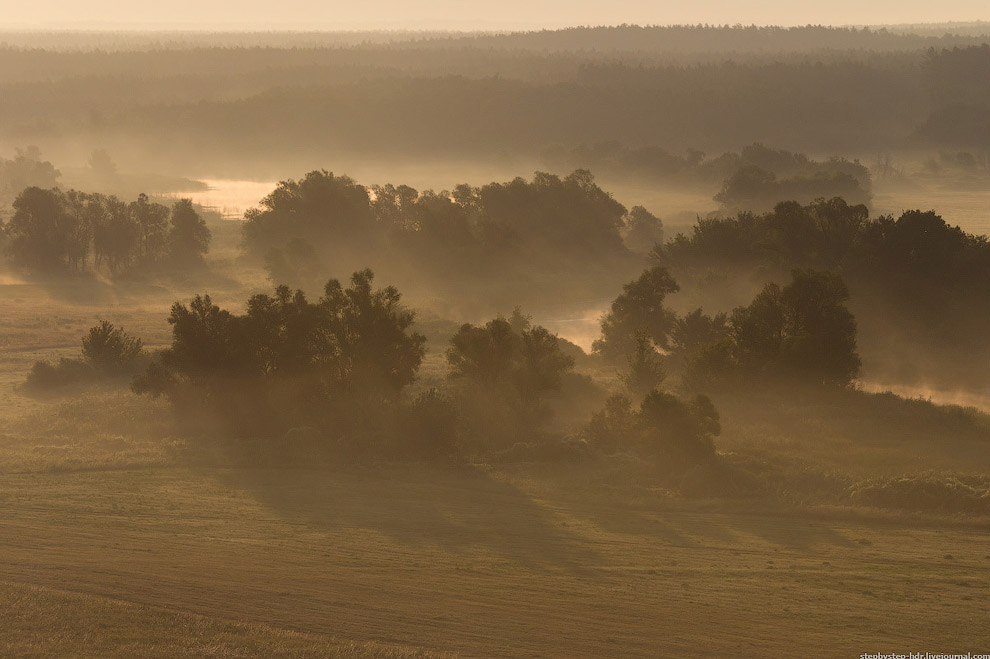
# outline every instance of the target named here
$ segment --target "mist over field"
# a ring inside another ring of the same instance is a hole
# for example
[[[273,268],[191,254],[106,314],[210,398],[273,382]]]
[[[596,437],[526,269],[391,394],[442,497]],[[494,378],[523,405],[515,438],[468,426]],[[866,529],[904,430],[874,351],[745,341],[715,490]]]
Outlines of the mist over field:
[[[990,653],[986,624],[990,464],[990,22],[976,4],[801,7],[769,4],[743,19],[738,7],[709,2],[658,17],[640,3],[518,8],[368,6],[335,14],[293,0],[269,23],[253,2],[235,16],[209,2],[161,11],[93,0],[89,6],[18,7],[0,21],[0,602],[0,657],[183,657],[860,656],[865,653]]]

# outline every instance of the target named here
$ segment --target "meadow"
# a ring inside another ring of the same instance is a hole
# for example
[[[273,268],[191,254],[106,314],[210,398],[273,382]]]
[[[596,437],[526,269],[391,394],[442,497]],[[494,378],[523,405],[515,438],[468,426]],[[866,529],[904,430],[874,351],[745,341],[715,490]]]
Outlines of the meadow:
[[[110,317],[154,346],[167,342],[166,310],[174,290],[141,291],[141,304],[128,304],[126,286],[94,295],[89,284],[75,291],[10,281],[0,289],[0,506],[0,656],[160,657],[276,657],[779,656],[792,653],[852,657],[868,651],[976,651],[990,646],[985,616],[990,561],[985,514],[879,509],[848,498],[849,482],[904,473],[986,473],[990,423],[978,411],[851,393],[829,399],[777,401],[766,391],[759,405],[727,397],[719,400],[724,430],[717,447],[730,461],[766,461],[777,495],[733,498],[670,491],[618,458],[573,464],[534,463],[430,465],[399,463],[359,464],[302,454],[267,460],[250,441],[178,434],[168,406],[110,385],[52,398],[29,397],[17,388],[35,359],[76,353],[80,334],[100,317]],[[424,377],[441,377],[443,370],[438,346],[431,346]]]

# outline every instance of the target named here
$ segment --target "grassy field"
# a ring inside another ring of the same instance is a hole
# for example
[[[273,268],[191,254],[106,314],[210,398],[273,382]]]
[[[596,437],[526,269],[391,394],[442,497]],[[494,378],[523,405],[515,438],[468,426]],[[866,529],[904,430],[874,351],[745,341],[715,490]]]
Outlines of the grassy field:
[[[92,390],[54,399],[29,398],[15,389],[35,359],[74,354],[84,329],[106,315],[156,346],[168,340],[164,314],[176,290],[134,298],[96,299],[10,282],[0,296],[0,657],[311,657],[858,656],[863,652],[980,652],[990,647],[985,604],[990,596],[988,522],[982,517],[897,513],[847,505],[687,498],[625,475],[617,464],[465,466],[260,465],[245,446],[176,435],[167,406],[116,389]],[[812,419],[805,408],[774,407],[768,398],[766,412],[724,399],[721,450],[741,457],[766,459],[859,477],[928,469],[986,471],[989,466],[988,435],[979,418],[956,412],[958,429],[936,408],[889,402],[888,423],[861,414],[824,423],[831,411],[857,409],[850,403],[823,401]],[[930,437],[941,428],[956,428],[951,437]],[[440,373],[435,354],[428,370]]]

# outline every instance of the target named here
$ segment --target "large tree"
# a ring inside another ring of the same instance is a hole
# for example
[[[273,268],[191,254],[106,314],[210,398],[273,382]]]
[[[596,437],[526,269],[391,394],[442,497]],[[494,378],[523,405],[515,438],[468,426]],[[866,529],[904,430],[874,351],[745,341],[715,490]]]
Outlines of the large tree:
[[[29,270],[37,272],[54,272],[81,268],[88,244],[88,236],[83,215],[71,208],[65,194],[57,189],[47,190],[35,187],[29,187],[22,191],[14,202],[14,214],[6,228],[10,241],[9,250],[15,263]]]
[[[279,286],[272,295],[258,293],[249,300],[246,314],[235,315],[215,304],[209,296],[198,296],[188,305],[175,303],[168,320],[173,326],[173,343],[135,384],[137,392],[169,396],[178,406],[204,405],[223,416],[241,431],[310,423],[324,426],[328,431],[359,409],[389,404],[414,379],[425,352],[425,337],[410,330],[415,316],[400,304],[401,295],[393,286],[374,290],[371,270],[355,273],[347,289],[334,279],[327,283],[323,298],[312,304],[302,292]]]
[[[168,251],[169,233],[168,221],[170,212],[166,206],[150,201],[147,195],[142,193],[135,202],[131,203],[129,207],[131,215],[140,229],[140,254],[141,260],[147,263],[154,263],[162,261],[166,256]]]
[[[171,227],[168,237],[168,251],[170,259],[175,263],[186,264],[200,262],[208,250],[211,238],[211,233],[205,222],[196,211],[190,199],[181,199],[174,204],[171,211]]]
[[[790,283],[782,288],[774,284],[768,284],[749,306],[734,310],[731,321],[740,364],[753,371],[781,373],[817,383],[848,385],[858,373],[861,362],[856,350],[856,325],[854,317],[845,306],[849,293],[842,279],[834,273],[795,269]]]
[[[602,321],[602,337],[593,343],[593,351],[611,360],[622,360],[633,354],[637,348],[637,336],[646,336],[656,348],[667,349],[670,333],[675,326],[676,315],[664,305],[667,295],[678,292],[679,286],[664,266],[655,266],[641,273],[639,278],[624,285],[622,293],[614,301]]]

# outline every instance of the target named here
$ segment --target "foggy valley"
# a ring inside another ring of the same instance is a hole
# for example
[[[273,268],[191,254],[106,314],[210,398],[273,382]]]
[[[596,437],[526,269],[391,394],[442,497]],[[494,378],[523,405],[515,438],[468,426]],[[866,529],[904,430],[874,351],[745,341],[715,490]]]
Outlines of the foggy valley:
[[[385,29],[288,31],[275,28],[155,29],[154,20],[119,29],[49,29],[25,13],[0,20],[0,653],[2,657],[690,657],[990,655],[986,615],[990,584],[990,26],[981,6],[964,22],[947,7],[923,23],[906,12],[865,28],[853,12],[842,24],[674,25],[612,24],[526,30],[434,27],[396,12]],[[94,16],[100,21],[138,21],[123,13]]]

